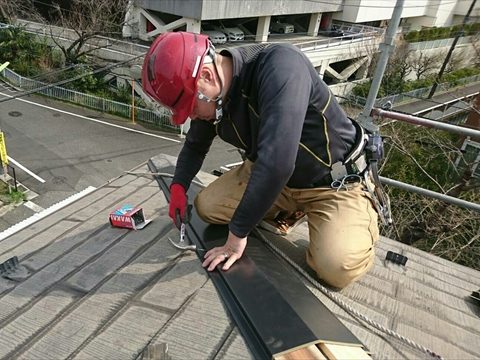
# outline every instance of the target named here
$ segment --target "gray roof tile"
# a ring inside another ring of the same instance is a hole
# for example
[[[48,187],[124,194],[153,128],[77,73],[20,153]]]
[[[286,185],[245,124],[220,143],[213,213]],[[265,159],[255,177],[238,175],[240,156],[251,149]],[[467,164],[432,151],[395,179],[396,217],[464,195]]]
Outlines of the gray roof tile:
[[[79,358],[127,359],[136,357],[149,345],[167,344],[172,359],[251,359],[246,344],[228,315],[211,281],[194,253],[181,253],[170,245],[166,238],[178,236],[167,215],[167,203],[156,182],[149,176],[127,174],[114,180],[90,194],[1,241],[0,246],[0,262],[17,255],[25,272],[16,282],[0,277],[0,358],[53,359],[70,357]],[[447,358],[480,358],[480,310],[466,300],[471,292],[480,288],[480,273],[383,237],[378,244],[375,267],[358,282],[333,295],[384,327],[399,333]],[[299,276],[300,280],[371,350],[374,357],[379,359],[428,357],[424,354],[360,320],[342,305]],[[114,228],[108,223],[108,215],[114,208],[124,204],[140,205],[152,223],[138,231]],[[264,232],[268,238],[311,274],[305,263],[304,254],[308,241],[308,229],[304,223],[285,239]],[[402,267],[384,261],[387,250],[401,253],[409,257],[406,267]],[[208,183],[213,177],[203,172],[196,178]],[[137,172],[148,172],[144,165]]]

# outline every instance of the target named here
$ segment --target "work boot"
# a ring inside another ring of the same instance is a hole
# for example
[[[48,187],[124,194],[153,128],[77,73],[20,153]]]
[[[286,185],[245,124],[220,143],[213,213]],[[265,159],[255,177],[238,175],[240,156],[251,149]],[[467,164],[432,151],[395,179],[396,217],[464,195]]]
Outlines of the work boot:
[[[292,213],[284,211],[280,212],[275,219],[271,220],[264,219],[260,222],[259,227],[270,232],[281,235],[287,235],[300,224],[306,220],[306,214],[302,211],[299,210]]]

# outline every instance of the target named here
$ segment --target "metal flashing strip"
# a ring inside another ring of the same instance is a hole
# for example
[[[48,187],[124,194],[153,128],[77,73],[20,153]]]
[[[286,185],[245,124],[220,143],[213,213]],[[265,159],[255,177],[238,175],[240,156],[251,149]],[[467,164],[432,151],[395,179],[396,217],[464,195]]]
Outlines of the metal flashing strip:
[[[253,236],[249,236],[245,253],[229,271],[217,270],[209,274],[219,293],[250,349],[255,359],[271,359],[274,355],[282,354],[317,343],[326,342],[349,345],[353,347],[361,347],[362,343],[305,287],[297,276],[285,266],[283,261],[270,251],[263,242]],[[200,219],[194,209],[189,226],[189,238],[198,248],[209,249],[213,247],[223,245],[228,235],[228,226],[207,224]],[[152,172],[167,172],[172,170],[174,166],[167,157],[159,158],[157,157],[147,163]],[[155,176],[168,201],[170,195],[169,190],[170,178]],[[192,200],[201,187],[192,184],[188,192],[188,197]],[[197,252],[198,258],[203,259],[203,253]]]

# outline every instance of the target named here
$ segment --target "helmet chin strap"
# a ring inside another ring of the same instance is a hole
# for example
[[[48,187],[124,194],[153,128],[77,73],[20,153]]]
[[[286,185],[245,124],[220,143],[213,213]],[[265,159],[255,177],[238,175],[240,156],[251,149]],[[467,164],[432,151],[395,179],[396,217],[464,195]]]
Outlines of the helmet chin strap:
[[[214,99],[211,98],[202,93],[203,92],[198,91],[198,95],[197,95],[199,100],[204,101],[208,103],[213,102],[215,102],[216,107],[215,110],[215,118],[214,125],[218,124],[222,119],[223,117],[223,111],[222,107],[223,101],[222,96],[223,90],[223,86],[222,89],[217,97]]]
[[[213,99],[198,91],[198,99],[207,103],[211,102],[215,102],[216,107],[215,110],[215,118],[214,125],[218,124],[222,120],[223,116],[223,110],[222,106],[223,102],[223,91],[224,89],[222,80],[220,77],[218,69],[215,60],[215,55],[216,55],[214,47],[213,48],[213,44],[209,49],[209,50],[207,55],[211,57],[218,80],[219,78],[220,87],[220,91],[216,98]]]

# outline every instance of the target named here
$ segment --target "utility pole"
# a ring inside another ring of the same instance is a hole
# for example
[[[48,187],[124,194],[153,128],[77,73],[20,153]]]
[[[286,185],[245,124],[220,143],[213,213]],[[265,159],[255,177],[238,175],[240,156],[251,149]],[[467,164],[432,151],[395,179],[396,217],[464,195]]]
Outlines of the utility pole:
[[[8,162],[8,158],[6,149],[5,138],[4,133],[3,133],[0,128],[0,162],[3,168],[3,174],[5,183],[7,183],[7,175],[8,167],[7,169]],[[1,72],[8,67],[9,63],[10,62],[4,62],[6,63],[0,64],[0,72]],[[10,190],[10,185],[9,187],[9,192]]]
[[[132,119],[132,123],[135,124],[135,80],[132,78],[131,86],[132,90],[132,95],[131,93],[132,99],[131,110],[132,114],[131,115]]]
[[[367,129],[375,133],[378,133],[378,126],[374,124],[371,116],[371,112],[376,99],[390,54],[394,48],[394,42],[396,33],[400,22],[401,16],[403,10],[404,0],[397,0],[394,10],[385,35],[385,40],[380,46],[381,54],[376,67],[372,82],[364,109],[358,118],[358,122]]]
[[[468,11],[463,20],[460,31],[457,32],[450,48],[440,70],[436,78],[429,94],[427,98],[430,99],[432,98],[435,92],[437,87],[440,82],[446,67],[454,50],[459,39],[463,34],[464,28],[469,19],[469,17],[475,5],[477,0],[473,0]]]

